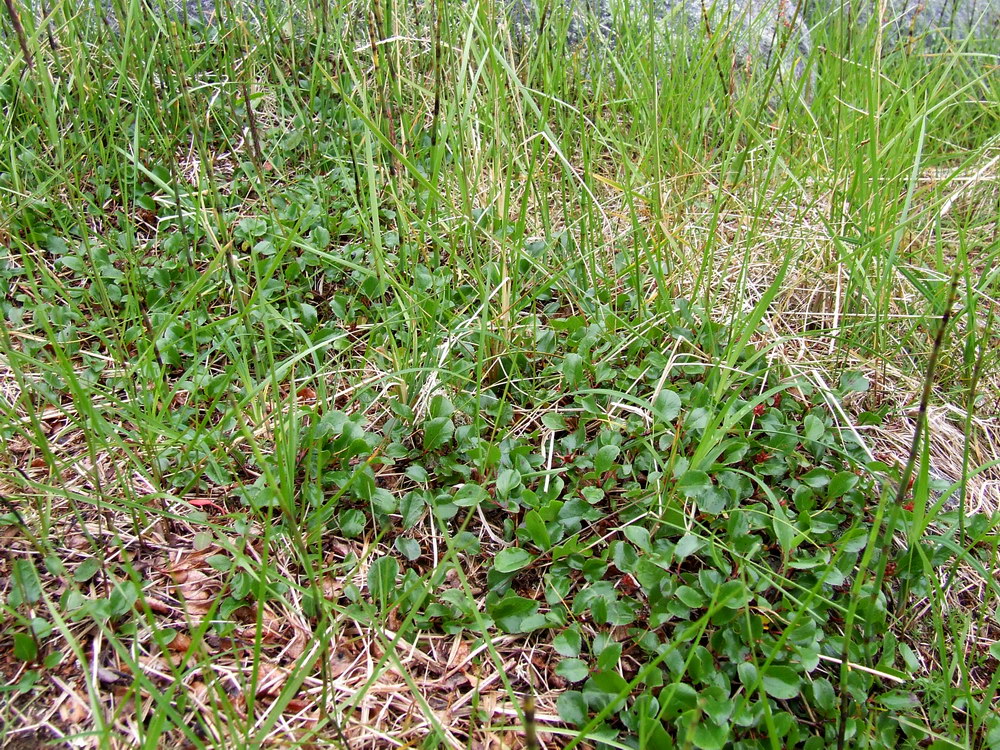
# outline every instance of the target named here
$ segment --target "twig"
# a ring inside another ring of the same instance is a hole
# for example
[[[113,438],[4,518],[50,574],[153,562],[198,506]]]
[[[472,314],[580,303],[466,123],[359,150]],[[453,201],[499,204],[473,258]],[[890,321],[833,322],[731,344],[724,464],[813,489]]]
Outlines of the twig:
[[[12,0],[5,0],[5,4],[26,63],[29,68],[34,68],[34,63],[33,58],[27,44],[27,39],[22,25]]]
[[[932,347],[924,380],[920,403],[907,463],[899,482],[894,500],[895,505],[899,508],[903,505],[920,448],[920,443],[926,424],[926,415],[933,388],[938,358],[949,323],[956,295],[959,278],[959,272],[957,268],[952,277],[948,297]],[[847,690],[847,682],[842,671],[840,687],[837,745],[838,750],[844,750],[847,726],[848,710],[851,700]],[[853,624],[852,620],[847,623],[843,639],[842,664],[848,664]],[[875,611],[875,602],[880,586],[873,586],[868,611]],[[901,587],[899,599],[900,603],[904,602],[908,596],[905,580]],[[886,535],[892,535],[890,527]]]

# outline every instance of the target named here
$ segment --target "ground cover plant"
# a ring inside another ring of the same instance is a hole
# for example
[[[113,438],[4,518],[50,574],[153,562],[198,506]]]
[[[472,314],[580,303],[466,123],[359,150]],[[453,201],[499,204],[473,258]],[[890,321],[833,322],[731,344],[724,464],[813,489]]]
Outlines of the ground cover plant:
[[[614,56],[567,47],[558,27],[519,48],[491,4],[402,4],[227,8],[227,24],[189,24],[128,1],[112,7],[113,24],[64,1],[32,13],[14,3],[4,21],[0,169],[0,674],[0,736],[10,747],[388,747],[501,748],[998,747],[997,604],[997,239],[1000,100],[995,58],[969,45],[887,47],[877,24],[851,27],[839,16],[814,30],[810,78],[726,67],[726,40],[694,41],[667,55],[637,28],[616,28]]]

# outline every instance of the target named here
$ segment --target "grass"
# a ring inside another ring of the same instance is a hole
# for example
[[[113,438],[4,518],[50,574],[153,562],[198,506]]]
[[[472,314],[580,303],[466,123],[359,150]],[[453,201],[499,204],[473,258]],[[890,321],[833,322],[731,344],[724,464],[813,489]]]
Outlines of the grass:
[[[1000,743],[996,566],[1000,493],[996,308],[1000,87],[995,58],[970,46],[886,50],[878,27],[851,29],[837,17],[815,31],[815,96],[765,70],[733,71],[726,40],[692,40],[682,54],[660,54],[639,28],[619,28],[615,55],[564,49],[559,28],[520,49],[487,4],[320,6],[289,18],[270,6],[213,26],[185,25],[128,1],[114,6],[112,27],[68,2],[53,2],[46,22],[20,7],[21,34],[4,18],[0,168],[0,493],[1,733],[10,747],[309,746],[352,747],[993,747]]]

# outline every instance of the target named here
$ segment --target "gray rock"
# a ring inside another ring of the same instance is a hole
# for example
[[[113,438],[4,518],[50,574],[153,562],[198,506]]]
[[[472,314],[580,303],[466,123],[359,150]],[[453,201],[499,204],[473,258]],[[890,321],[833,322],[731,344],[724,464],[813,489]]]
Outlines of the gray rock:
[[[139,0],[139,7],[160,16],[187,22],[193,25],[209,26],[222,21],[229,12],[227,3],[215,0]],[[130,0],[89,0],[89,5],[94,11],[94,19],[103,19],[104,23],[112,28],[117,29],[120,21],[119,12],[122,7],[128,7]],[[232,0],[232,8],[245,21],[253,21],[261,17],[266,11],[268,3],[272,3],[277,8],[286,9],[289,5],[279,0],[277,4],[270,0]],[[26,4],[38,18],[43,17],[46,9],[51,9],[55,4],[55,0],[28,0]]]
[[[732,58],[721,62],[729,68],[750,72],[776,65],[781,79],[798,81],[818,67],[806,65],[812,51],[810,29],[834,22],[838,14],[844,14],[849,25],[867,24],[878,12],[881,0],[496,0],[497,7],[504,9],[514,38],[521,43],[557,28],[563,34],[568,48],[585,47],[599,54],[615,47],[617,30],[631,26],[643,32],[652,24],[657,48],[662,55],[675,54],[685,35],[722,43],[714,49],[728,51]],[[1000,0],[885,0],[884,43],[887,49],[918,39],[938,48],[944,43],[962,43],[970,39],[1000,47]],[[219,0],[139,0],[152,12],[207,25],[224,23],[230,3]],[[305,0],[231,0],[233,12],[249,23],[263,18],[270,8],[279,16],[287,12],[299,17],[306,6]],[[364,4],[355,5],[347,22],[364,38],[368,29]],[[89,0],[112,26],[116,26],[115,0]],[[43,0],[27,0],[26,6],[41,17]],[[804,88],[808,92],[812,88],[810,79]]]
[[[597,42],[611,47],[615,44],[616,30],[628,26],[642,33],[652,25],[657,48],[665,55],[675,51],[683,36],[723,43],[715,49],[728,51],[732,56],[726,67],[749,71],[776,64],[782,77],[800,80],[806,73],[811,47],[809,30],[798,9],[797,0],[501,0],[508,10],[514,35],[518,39],[544,31],[546,26],[566,30],[567,45],[572,47]]]
[[[968,42],[995,46],[1000,40],[1000,0],[885,0],[885,12],[880,21],[884,29],[883,44],[890,48],[918,41],[932,48],[955,46]],[[878,18],[880,3],[876,0],[835,0],[828,2],[814,0],[816,7],[808,13],[811,23],[817,24],[833,22],[837,13],[845,14],[849,24],[865,25]]]
[[[731,54],[731,59],[720,59],[721,73],[728,78],[732,70],[747,72],[776,64],[782,77],[802,78],[811,49],[808,29],[797,9],[797,0],[496,0],[497,8],[503,9],[514,38],[522,43],[554,29],[564,33],[567,46],[571,48],[585,47],[596,54],[606,53],[615,47],[617,31],[624,28],[637,28],[641,34],[651,27],[659,54],[666,56],[675,54],[685,34],[714,42],[724,41],[715,47],[717,55],[723,51]],[[185,20],[194,25],[225,25],[227,15],[239,13],[241,20],[252,23],[266,15],[269,8],[281,15],[301,16],[306,4],[303,0],[145,0],[140,0],[143,6],[156,15]],[[361,41],[367,37],[368,23],[366,6],[358,3],[341,20],[345,25],[344,31],[350,35],[352,26]],[[117,28],[119,20],[116,10],[130,0],[88,0],[110,28]],[[43,0],[27,0],[40,17]]]

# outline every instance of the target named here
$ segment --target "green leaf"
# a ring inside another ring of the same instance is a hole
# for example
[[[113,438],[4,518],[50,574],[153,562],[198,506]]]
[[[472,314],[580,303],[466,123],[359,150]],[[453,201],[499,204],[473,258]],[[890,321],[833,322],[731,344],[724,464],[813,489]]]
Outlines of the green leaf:
[[[443,446],[450,440],[454,433],[454,423],[450,418],[442,417],[427,420],[424,424],[424,449],[427,451],[433,451],[437,450]]]
[[[679,561],[684,559],[694,553],[703,546],[703,540],[692,534],[685,534],[677,543],[674,550],[674,558]]]
[[[674,719],[686,711],[691,709],[697,704],[698,694],[692,686],[682,682],[676,682],[663,688],[658,697],[661,704],[661,717],[669,721]]]
[[[538,611],[539,602],[519,596],[509,591],[504,597],[489,608],[489,613],[501,630],[508,633],[514,633],[523,632],[524,621],[532,616]]]
[[[587,703],[582,693],[578,691],[566,691],[559,695],[557,699],[557,710],[559,715],[562,720],[571,725],[580,726],[587,722],[588,712]]]
[[[101,569],[101,563],[96,557],[89,557],[82,562],[77,568],[73,576],[74,580],[79,583],[85,582],[91,579]]]
[[[832,477],[828,490],[828,498],[833,499],[840,498],[856,486],[859,481],[859,477],[851,471],[841,471]]]
[[[453,544],[456,551],[463,552],[469,551],[472,554],[478,554],[481,547],[481,543],[478,536],[468,531],[462,531],[455,535]]]
[[[13,636],[13,652],[16,658],[20,659],[21,661],[30,663],[35,661],[37,657],[37,646],[34,639],[28,633],[15,633]]]
[[[720,687],[710,687],[702,691],[699,702],[705,714],[719,727],[726,727],[733,712],[736,707],[728,689],[724,689]]]
[[[705,750],[722,750],[729,738],[730,732],[728,726],[720,727],[705,717],[698,722],[691,736],[691,740],[695,747]],[[682,717],[681,722],[685,721]]]
[[[678,599],[687,606],[691,608],[699,608],[705,605],[705,597],[701,593],[686,585],[681,585],[675,592]]]
[[[409,561],[415,560],[420,556],[421,552],[420,544],[415,539],[404,537],[397,537],[394,546],[399,553]]]
[[[521,485],[521,477],[519,472],[514,469],[507,469],[499,473],[496,483],[497,491],[502,497],[507,497],[516,489]]]
[[[494,569],[501,573],[505,574],[514,572],[523,568],[530,564],[534,558],[531,554],[522,548],[516,547],[504,549],[494,557]]]
[[[273,242],[267,240],[263,240],[256,243],[253,247],[253,253],[267,257],[274,256],[277,250]]]
[[[594,458],[594,470],[598,475],[602,475],[613,467],[615,459],[620,455],[620,448],[616,445],[605,445],[598,450]]]
[[[817,467],[808,472],[800,477],[801,482],[814,489],[818,489],[828,485],[833,474],[828,469]]]
[[[32,690],[41,676],[39,670],[26,670],[21,678],[13,688],[20,694],[24,694]]]
[[[900,655],[907,669],[914,673],[922,670],[922,662],[913,649],[907,643],[900,643],[898,646]],[[994,651],[990,652],[996,658],[1000,659],[1000,646]]]
[[[620,707],[629,693],[629,683],[625,681],[623,677],[614,671],[600,671],[591,675],[584,687],[584,692],[589,698],[588,702],[602,708],[610,704],[616,707]]]
[[[46,570],[49,574],[57,577],[64,575],[65,571],[62,561],[57,555],[47,555],[44,559],[44,563]]]
[[[743,686],[748,690],[753,689],[756,684],[758,676],[758,671],[755,665],[751,662],[747,661],[742,661],[737,667],[737,673]]]
[[[82,259],[74,256],[67,256],[59,259],[59,263],[71,270],[77,273],[84,274],[87,272],[87,268]]]
[[[861,551],[867,546],[868,540],[868,534],[863,528],[855,528],[847,532],[837,541],[837,545],[846,553],[856,553]]]
[[[310,239],[312,243],[317,249],[322,250],[328,247],[331,241],[331,236],[329,230],[322,226],[316,226],[310,233]]]
[[[567,425],[565,416],[557,412],[547,412],[541,416],[541,420],[542,424],[549,429],[555,431],[562,431],[567,429]]]
[[[383,556],[373,562],[368,572],[367,581],[369,592],[372,599],[380,601],[384,604],[388,601],[395,589],[399,566],[395,558],[388,556]]]
[[[579,354],[571,353],[565,356],[562,368],[563,377],[566,384],[569,388],[575,388],[582,382],[584,375],[584,360]]]
[[[729,503],[730,497],[728,493],[724,488],[713,486],[706,491],[700,494],[695,501],[699,511],[705,513],[713,515],[717,515],[723,512]]]
[[[116,585],[109,596],[109,610],[112,615],[117,616],[121,616],[132,610],[138,598],[139,591],[135,583],[129,579]]]
[[[849,371],[842,374],[840,381],[840,389],[844,392],[866,392],[869,388],[869,381],[862,373],[855,371]]]
[[[214,570],[221,572],[227,572],[232,568],[233,562],[229,556],[225,555],[211,555],[205,559],[205,563]]]
[[[610,642],[602,649],[597,656],[596,669],[604,671],[609,671],[616,668],[620,660],[624,648],[620,642]]]
[[[359,536],[363,533],[366,522],[366,518],[364,513],[357,509],[348,509],[338,513],[338,524],[342,533],[347,537],[351,538]]]
[[[43,640],[49,636],[54,628],[53,624],[41,617],[33,617],[30,622],[30,628],[36,639]]]
[[[422,465],[414,464],[409,466],[404,472],[405,476],[406,476],[415,482],[422,483],[429,481],[430,477],[426,469]]]
[[[822,420],[815,415],[809,414],[803,420],[804,435],[807,440],[818,441],[825,433],[826,429]]]
[[[39,601],[42,595],[41,584],[32,560],[22,558],[14,560],[12,565],[13,575],[13,594],[15,594],[19,603],[33,604]]]
[[[625,537],[637,547],[644,552],[651,552],[650,538],[650,534],[649,530],[639,525],[632,525],[625,528],[623,532]]]
[[[906,711],[919,707],[920,701],[913,692],[901,690],[893,690],[878,696],[878,701],[891,710]]]
[[[231,587],[231,594],[234,599],[241,600],[247,596],[253,587],[255,582],[253,576],[245,571],[241,571],[233,577]]]
[[[764,672],[762,680],[765,692],[770,696],[777,699],[786,700],[794,698],[799,694],[801,685],[801,676],[790,667],[778,665],[772,665]]]
[[[711,480],[706,472],[698,470],[689,470],[680,477],[677,482],[677,488],[685,497],[692,498],[696,498],[705,493],[713,487]]]
[[[985,745],[987,747],[1000,747],[1000,721],[994,717],[987,717],[987,721],[986,726],[988,726],[989,730],[986,736]]]
[[[552,644],[554,649],[561,655],[565,657],[574,657],[579,655],[582,645],[582,639],[579,631],[573,628],[568,628],[553,639]]]
[[[653,399],[651,412],[658,420],[668,423],[673,422],[677,417],[680,411],[681,405],[681,400],[677,393],[670,390],[663,390]]]
[[[574,626],[567,628],[552,640],[552,646],[560,656],[579,656],[583,645],[583,640],[580,636],[580,631]]]
[[[449,417],[454,413],[455,409],[454,405],[450,399],[440,394],[433,397],[430,402],[429,413],[432,418],[444,418]]]
[[[371,501],[376,511],[383,514],[395,513],[399,505],[397,498],[390,492],[387,489],[379,487],[374,490],[371,495]]]
[[[638,555],[632,546],[622,541],[616,541],[611,544],[612,561],[619,570],[623,572],[630,572],[634,571],[638,562]]]
[[[749,452],[750,444],[746,439],[729,439],[723,443],[724,450],[722,456],[718,459],[719,463],[726,465],[731,465],[740,462],[746,455]]]
[[[780,505],[776,505],[771,510],[772,516],[770,520],[777,540],[784,554],[788,555],[794,549],[796,538],[796,530],[785,511]]]
[[[539,548],[546,551],[551,545],[551,537],[545,523],[542,519],[541,515],[535,510],[531,510],[524,516],[523,527],[533,543]]]
[[[830,713],[835,709],[836,699],[835,691],[830,681],[825,678],[817,678],[812,681],[811,686],[814,701],[816,706],[825,712]]]
[[[486,490],[478,484],[474,483],[465,483],[456,493],[451,501],[455,505],[461,507],[474,507],[487,500],[489,496]]]
[[[556,674],[571,682],[580,682],[587,678],[589,674],[589,668],[586,662],[577,658],[568,658],[560,661],[555,670]]]

